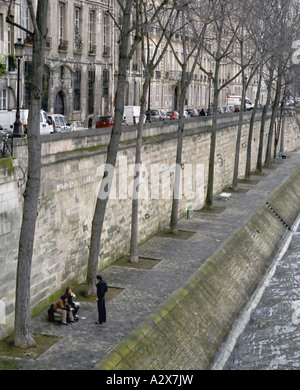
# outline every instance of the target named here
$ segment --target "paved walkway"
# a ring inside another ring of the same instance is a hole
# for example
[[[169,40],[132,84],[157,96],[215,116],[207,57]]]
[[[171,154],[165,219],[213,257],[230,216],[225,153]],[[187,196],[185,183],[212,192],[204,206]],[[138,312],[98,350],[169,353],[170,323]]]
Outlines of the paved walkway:
[[[124,289],[107,304],[107,323],[100,325],[96,325],[97,315],[96,303],[82,303],[79,313],[80,321],[67,327],[47,322],[46,317],[46,310],[32,319],[33,332],[60,336],[62,338],[37,359],[14,359],[13,367],[27,370],[36,369],[57,369],[80,370],[89,369],[126,335],[151,313],[155,311],[157,307],[169,295],[184,283],[199,267],[203,262],[219,248],[222,243],[232,235],[237,228],[265,203],[270,196],[279,186],[300,164],[300,150],[289,154],[289,158],[284,161],[277,162],[272,169],[266,169],[263,176],[252,176],[252,183],[241,182],[239,186],[239,192],[233,193],[230,200],[221,200],[215,199],[216,212],[212,213],[194,212],[191,219],[184,218],[180,220],[180,229],[184,231],[196,232],[188,238],[176,239],[160,234],[156,235],[140,247],[140,257],[162,260],[150,270],[135,269],[122,266],[112,265],[101,273],[109,286]],[[0,368],[11,359],[0,357]]]

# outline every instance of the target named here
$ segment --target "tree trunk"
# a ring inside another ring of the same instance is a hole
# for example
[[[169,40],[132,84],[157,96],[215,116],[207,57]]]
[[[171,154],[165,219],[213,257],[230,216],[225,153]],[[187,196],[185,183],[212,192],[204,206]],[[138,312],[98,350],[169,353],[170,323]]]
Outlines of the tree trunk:
[[[263,66],[263,62],[262,60],[260,67],[259,78],[256,96],[254,108],[251,114],[251,115],[248,138],[247,149],[246,165],[245,172],[245,179],[249,181],[251,174],[251,163],[252,145],[253,131],[255,118],[257,110],[257,106],[259,102],[262,79]]]
[[[274,70],[273,66],[271,66],[270,69],[269,80],[267,96],[266,103],[263,109],[262,117],[261,120],[261,124],[259,142],[259,147],[258,152],[257,163],[256,168],[257,172],[262,173],[263,165],[263,161],[262,157],[263,153],[263,144],[264,138],[265,124],[269,103],[270,105],[272,86],[272,82]]]
[[[215,153],[216,144],[217,124],[217,110],[219,97],[219,93],[217,81],[219,77],[219,67],[216,62],[216,72],[214,78],[214,90],[213,111],[212,120],[211,139],[209,159],[208,182],[207,186],[206,205],[209,209],[213,207],[213,199],[214,177]]]
[[[110,186],[107,182],[111,183],[113,178],[112,175],[115,167],[119,143],[122,131],[122,125],[124,106],[124,101],[126,82],[126,74],[129,61],[128,54],[129,41],[131,29],[130,28],[131,13],[133,5],[133,0],[127,0],[124,10],[123,19],[123,24],[121,34],[119,49],[119,72],[117,86],[114,124],[112,130],[110,142],[108,148],[104,177],[101,183],[100,190],[97,200],[93,219],[87,272],[86,285],[86,294],[91,295],[95,295],[95,278],[98,272],[98,260],[100,249],[102,231],[109,194],[110,190]]]
[[[143,90],[140,102],[140,116],[138,126],[138,131],[136,145],[135,171],[134,178],[134,183],[132,205],[131,235],[130,262],[134,263],[138,263],[139,259],[138,246],[138,220],[139,200],[140,180],[140,176],[141,156],[143,140],[142,139],[144,123],[145,107],[146,102],[146,98],[150,82],[151,72],[146,77],[144,81]]]
[[[177,149],[175,170],[174,185],[173,192],[172,209],[171,214],[170,229],[173,234],[178,234],[178,213],[180,193],[181,172],[182,158],[183,137],[184,125],[184,119],[183,115],[185,98],[186,94],[186,87],[181,89],[181,93],[179,101],[179,115],[178,132]],[[181,72],[184,74],[186,72]]]
[[[24,197],[23,217],[20,235],[17,272],[15,322],[14,345],[20,347],[25,348],[36,343],[32,337],[31,324],[30,295],[30,288],[31,268],[37,213],[40,185],[41,149],[40,124],[40,119],[41,99],[43,86],[44,56],[45,45],[47,30],[48,8],[48,0],[39,0],[36,19],[38,29],[35,29],[33,44],[33,52],[32,63],[33,69],[32,86],[28,122],[28,175]],[[32,1],[28,1],[29,6]]]
[[[273,159],[272,158],[272,151],[273,137],[274,127],[278,110],[279,103],[280,101],[280,97],[282,82],[282,61],[280,56],[277,77],[276,89],[276,93],[272,112],[270,125],[269,130],[267,148],[266,153],[265,166],[270,167],[272,163]]]

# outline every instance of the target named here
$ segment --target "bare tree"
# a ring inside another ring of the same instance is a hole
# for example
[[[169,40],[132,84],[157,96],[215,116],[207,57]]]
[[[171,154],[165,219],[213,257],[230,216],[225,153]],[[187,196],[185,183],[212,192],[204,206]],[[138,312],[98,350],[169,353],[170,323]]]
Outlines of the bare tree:
[[[214,94],[213,95],[213,108],[212,121],[211,138],[209,158],[209,164],[208,179],[206,201],[206,207],[211,208],[213,207],[214,170],[215,160],[216,136],[217,134],[217,110],[220,92],[225,86],[230,84],[241,72],[241,70],[226,82],[220,85],[219,80],[220,69],[223,61],[228,57],[232,50],[232,45],[235,40],[237,32],[240,26],[239,21],[235,24],[233,29],[229,28],[231,24],[230,20],[235,11],[231,1],[218,0],[213,2],[213,28],[214,36],[213,45],[214,51],[211,50],[210,45],[205,45],[206,52],[214,59],[215,65],[212,78]],[[201,67],[204,72],[209,76],[209,71]],[[225,34],[225,30],[230,31],[230,35]]]
[[[277,61],[276,76],[275,98],[273,104],[270,125],[269,129],[267,146],[265,164],[268,168],[276,158],[278,141],[279,139],[281,126],[277,125],[276,120],[279,113],[279,118],[283,113],[284,100],[283,91],[285,90],[286,76],[289,71],[292,56],[290,44],[291,38],[297,36],[294,34],[298,34],[299,24],[297,16],[299,13],[299,1],[298,3],[291,0],[277,0],[274,5],[276,19],[275,17],[276,25],[281,25],[281,28],[278,35],[276,55],[275,57]],[[272,154],[272,140],[274,136],[274,148]]]
[[[48,9],[48,0],[39,0],[37,6],[37,11],[35,12],[34,5],[32,0],[27,0],[34,31],[31,33],[21,26],[14,23],[11,17],[10,12],[12,1],[11,0],[7,17],[7,22],[16,26],[30,34],[33,38],[32,71],[32,83],[28,121],[28,130],[27,134],[28,144],[28,171],[26,187],[24,194],[23,216],[20,235],[18,257],[15,312],[15,328],[14,343],[16,346],[24,348],[35,344],[32,334],[31,325],[30,291],[31,267],[37,214],[40,185],[41,155],[40,120],[41,99],[43,88],[44,54],[47,31]]]
[[[247,1],[243,1],[240,7],[241,14],[235,15],[240,22],[240,28],[236,36],[236,41],[238,42],[239,60],[239,66],[241,67],[242,85],[242,96],[237,133],[234,164],[232,187],[233,191],[237,191],[238,187],[239,160],[240,152],[241,136],[244,112],[246,108],[245,102],[246,98],[246,91],[257,69],[257,63],[255,62],[256,52],[251,46],[251,42],[249,39],[249,35],[246,28],[246,21],[251,11],[252,7]],[[235,19],[234,23],[236,26],[237,22]],[[247,70],[247,76],[245,71],[245,70]]]
[[[119,28],[120,29],[119,50],[118,76],[116,96],[114,124],[112,129],[111,136],[108,148],[104,173],[96,203],[94,215],[92,223],[92,228],[89,252],[88,264],[86,282],[86,289],[85,294],[90,295],[95,294],[95,278],[98,271],[98,260],[100,249],[101,236],[105,215],[106,208],[110,191],[110,185],[112,181],[112,177],[115,166],[120,138],[121,137],[124,106],[124,100],[126,85],[126,80],[127,68],[135,50],[141,39],[137,33],[135,36],[130,48],[129,48],[131,33],[136,30],[132,25],[132,20],[135,22],[136,15],[134,5],[138,3],[133,0],[118,0],[117,2],[119,7],[122,24]]]
[[[177,147],[174,184],[171,215],[170,226],[171,233],[178,234],[178,210],[179,206],[182,158],[184,122],[184,118],[183,113],[187,91],[192,79],[196,67],[199,63],[199,59],[200,55],[203,50],[204,41],[207,28],[210,22],[210,17],[213,7],[211,2],[203,2],[196,4],[189,5],[187,1],[178,2],[178,10],[180,14],[179,22],[180,33],[182,44],[182,59],[176,51],[172,39],[170,42],[171,47],[176,60],[181,69],[179,104],[179,113]]]
[[[162,59],[168,47],[169,41],[174,33],[174,26],[176,25],[178,14],[174,17],[174,4],[170,6],[171,8],[164,9],[163,7],[160,7],[160,12],[154,4],[152,14],[156,14],[156,19],[149,18],[149,5],[145,4],[141,12],[140,20],[144,19],[146,21],[141,25],[147,30],[141,33],[144,38],[141,43],[142,47],[141,50],[142,62],[144,69],[144,79],[140,101],[140,119],[137,128],[136,153],[133,190],[132,207],[131,234],[130,259],[131,263],[138,263],[139,259],[138,254],[138,220],[139,198],[141,167],[141,160],[143,140],[144,117],[146,110],[146,100],[152,74]],[[148,32],[149,28],[149,25],[153,25],[154,22],[161,27],[161,34],[158,42],[154,42]],[[155,45],[152,58],[149,56],[153,53],[150,50],[150,43]],[[168,39],[165,38],[167,35]]]
[[[119,143],[122,131],[122,126],[124,107],[124,103],[126,84],[127,68],[138,45],[142,39],[142,35],[140,27],[143,22],[139,19],[141,4],[143,4],[143,0],[117,0],[120,11],[118,20],[114,19],[120,30],[119,49],[118,78],[117,85],[115,111],[114,125],[113,126],[106,159],[106,163],[103,178],[101,182],[99,194],[97,200],[93,219],[86,281],[86,295],[95,294],[95,277],[98,271],[98,260],[101,243],[101,237],[105,214],[115,167]],[[158,8],[159,9],[168,3],[168,0],[163,0]],[[131,35],[134,36],[131,43]],[[122,25],[118,24],[121,19]],[[156,17],[154,12],[153,17]]]

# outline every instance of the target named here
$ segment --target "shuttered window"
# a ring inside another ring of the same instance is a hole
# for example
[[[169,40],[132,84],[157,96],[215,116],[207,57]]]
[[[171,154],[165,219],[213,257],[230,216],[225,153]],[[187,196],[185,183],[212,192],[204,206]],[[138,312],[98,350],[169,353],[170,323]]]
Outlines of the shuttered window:
[[[74,95],[73,110],[76,111],[80,110],[81,106],[80,102],[81,98],[80,87],[81,89],[81,71],[80,69],[76,69],[74,73]]]

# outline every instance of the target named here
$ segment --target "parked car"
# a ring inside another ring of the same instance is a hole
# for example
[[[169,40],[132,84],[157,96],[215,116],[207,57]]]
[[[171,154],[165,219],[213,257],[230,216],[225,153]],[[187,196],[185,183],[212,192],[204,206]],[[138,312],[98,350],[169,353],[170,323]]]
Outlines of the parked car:
[[[114,122],[114,117],[110,115],[106,115],[108,116],[103,116],[99,117],[98,121],[96,123],[96,128],[100,128],[109,127],[113,126]]]
[[[195,117],[199,116],[198,111],[195,109],[188,109],[186,110],[190,116],[191,117]]]
[[[67,132],[72,131],[72,129],[70,123],[69,124],[65,116],[60,114],[49,114],[48,117],[50,120],[53,127],[54,134],[55,133]]]
[[[178,120],[179,118],[179,113],[176,111],[168,111],[167,114],[170,120]]]
[[[169,116],[168,116],[166,111],[162,109],[154,109],[152,110],[151,111],[151,121],[162,121],[169,120]]]
[[[190,118],[190,114],[185,110],[184,109],[183,116],[185,118]]]
[[[84,130],[88,130],[88,128],[84,126],[84,124],[80,121],[72,121],[70,124],[72,130],[70,131],[77,131]]]
[[[96,123],[96,128],[100,128],[111,127],[114,125],[114,117],[110,115],[106,115],[108,116],[103,116],[99,117],[98,121]],[[124,119],[123,117],[122,124],[123,126],[128,124],[125,117]]]

